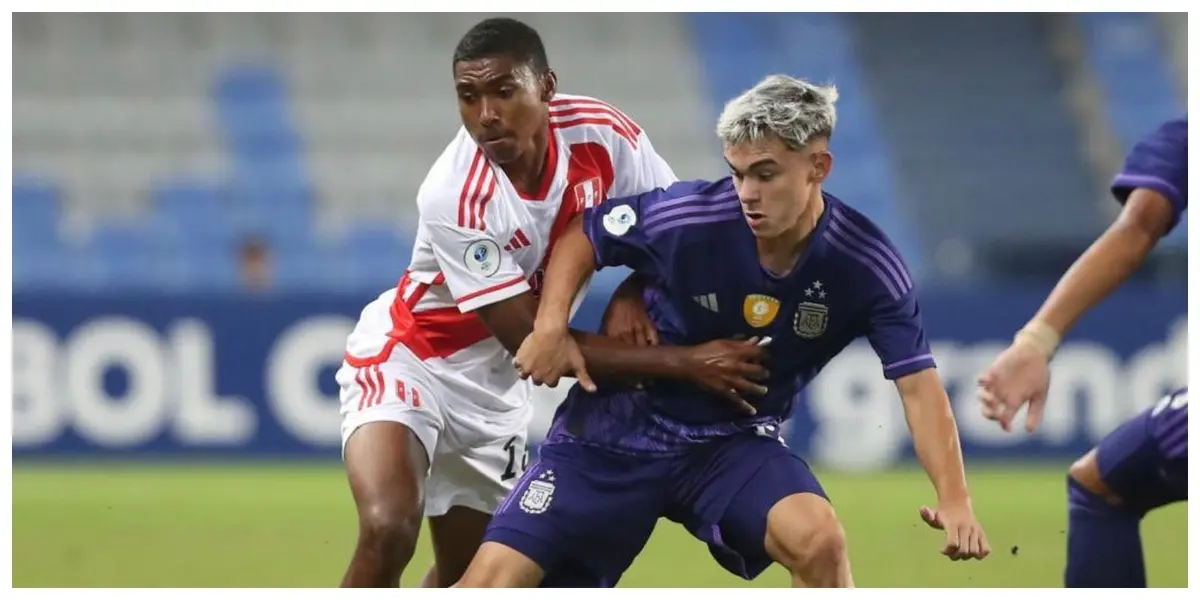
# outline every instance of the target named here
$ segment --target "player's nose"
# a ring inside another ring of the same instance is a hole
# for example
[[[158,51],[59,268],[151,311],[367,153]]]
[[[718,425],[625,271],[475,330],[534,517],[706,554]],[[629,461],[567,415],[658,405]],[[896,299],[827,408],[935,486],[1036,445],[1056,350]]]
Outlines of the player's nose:
[[[500,118],[496,103],[485,98],[481,100],[480,111],[480,123],[485,126],[491,126],[496,124]]]

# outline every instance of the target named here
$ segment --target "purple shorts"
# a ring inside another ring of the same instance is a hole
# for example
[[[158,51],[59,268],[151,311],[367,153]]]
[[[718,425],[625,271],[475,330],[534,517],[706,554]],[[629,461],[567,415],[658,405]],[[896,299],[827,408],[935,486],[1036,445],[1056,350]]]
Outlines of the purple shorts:
[[[711,553],[726,570],[751,580],[773,562],[765,550],[766,514],[780,499],[801,492],[827,497],[808,465],[789,451],[773,430],[761,434],[746,433],[698,446],[686,454],[630,456],[577,442],[561,442],[543,446],[538,461],[530,467],[491,521],[484,539],[511,547],[538,563],[546,573],[542,587],[613,587],[643,548],[661,516],[681,524],[709,547]]]
[[[1119,427],[1103,439],[1097,446],[1097,464],[1105,484],[1132,507],[1145,511],[1187,499],[1187,388],[1169,395],[1154,406],[1142,412]]]

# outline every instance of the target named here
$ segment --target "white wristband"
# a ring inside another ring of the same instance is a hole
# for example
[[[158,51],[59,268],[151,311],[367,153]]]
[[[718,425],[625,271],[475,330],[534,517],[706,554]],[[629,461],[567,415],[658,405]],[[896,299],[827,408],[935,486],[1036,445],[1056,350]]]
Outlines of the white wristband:
[[[1053,356],[1061,340],[1061,335],[1046,323],[1039,321],[1032,321],[1020,330],[1014,338],[1014,342],[1025,342],[1032,346],[1048,359]]]

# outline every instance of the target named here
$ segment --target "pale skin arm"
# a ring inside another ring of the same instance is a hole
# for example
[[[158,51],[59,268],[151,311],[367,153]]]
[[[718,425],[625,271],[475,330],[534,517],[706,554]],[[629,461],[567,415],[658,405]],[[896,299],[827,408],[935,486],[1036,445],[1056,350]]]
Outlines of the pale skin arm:
[[[985,417],[998,421],[1005,431],[1011,431],[1012,421],[1021,406],[1030,404],[1025,428],[1032,433],[1040,423],[1049,383],[1048,363],[1060,341],[1087,312],[1106,298],[1139,267],[1168,229],[1174,214],[1170,201],[1155,190],[1137,188],[1129,196],[1119,217],[1077,260],[1064,275],[1034,317],[1017,335],[1013,343],[979,379],[980,395]]]
[[[570,309],[574,299],[589,275],[596,270],[594,248],[584,232],[582,217],[576,217],[568,226],[564,234],[557,244],[544,276],[542,294],[534,329],[560,333],[566,330],[570,316]]]
[[[932,527],[945,531],[945,544],[941,552],[955,560],[982,559],[990,553],[990,548],[982,527],[974,516],[966,480],[963,458],[956,424],[949,400],[936,369],[930,368],[897,379],[895,384],[903,402],[906,419],[913,441],[916,455],[936,491],[938,508],[921,507],[920,516]]]

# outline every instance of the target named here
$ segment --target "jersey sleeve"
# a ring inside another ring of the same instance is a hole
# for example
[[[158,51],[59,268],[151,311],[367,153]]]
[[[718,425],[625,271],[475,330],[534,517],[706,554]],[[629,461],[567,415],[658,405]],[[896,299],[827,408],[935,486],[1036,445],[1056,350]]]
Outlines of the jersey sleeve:
[[[898,298],[885,294],[871,309],[868,319],[868,341],[882,362],[884,376],[891,381],[936,366],[922,325],[920,308],[914,289],[910,289]]]
[[[1117,201],[1123,204],[1136,188],[1144,188],[1152,190],[1167,198],[1173,209],[1173,217],[1169,230],[1174,228],[1187,206],[1187,120],[1175,120],[1166,123],[1137,143],[1127,156],[1121,170],[1112,181],[1111,190]]]
[[[679,181],[672,169],[656,151],[646,133],[639,130],[634,143],[627,138],[618,136],[614,142],[613,157],[614,176],[612,188],[609,193],[609,197],[622,197],[635,195],[659,188],[666,188]]]
[[[441,222],[427,223],[433,253],[450,292],[462,313],[470,312],[484,306],[505,300],[530,290],[525,274],[513,257],[487,232]]]
[[[693,194],[707,182],[680,182],[663,189],[659,188],[635,195],[610,199],[598,206],[586,209],[582,214],[583,228],[594,249],[597,268],[624,266],[644,275],[656,276],[663,272],[664,259],[670,253],[670,248],[663,248],[664,240],[657,233],[657,226],[653,220],[647,221],[647,215],[654,212],[656,206],[663,206],[667,203]]]

